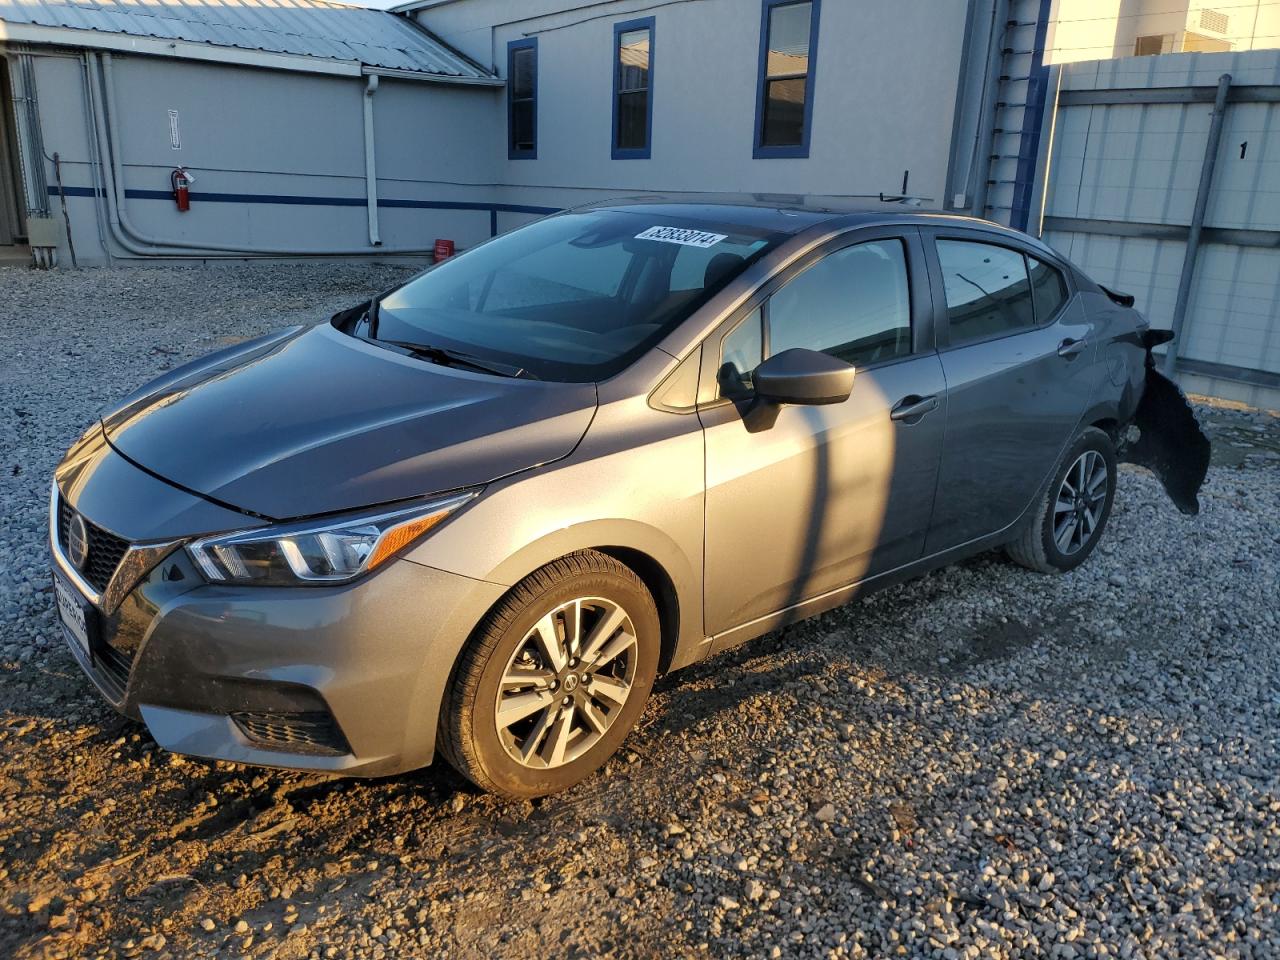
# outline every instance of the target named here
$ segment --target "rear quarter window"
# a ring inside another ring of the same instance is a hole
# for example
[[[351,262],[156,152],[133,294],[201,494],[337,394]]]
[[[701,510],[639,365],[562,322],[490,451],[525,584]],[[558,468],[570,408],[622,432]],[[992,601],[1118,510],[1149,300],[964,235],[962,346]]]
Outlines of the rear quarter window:
[[[1069,298],[1070,294],[1064,275],[1056,267],[1032,257],[1027,257],[1037,323],[1044,324],[1052,320]]]

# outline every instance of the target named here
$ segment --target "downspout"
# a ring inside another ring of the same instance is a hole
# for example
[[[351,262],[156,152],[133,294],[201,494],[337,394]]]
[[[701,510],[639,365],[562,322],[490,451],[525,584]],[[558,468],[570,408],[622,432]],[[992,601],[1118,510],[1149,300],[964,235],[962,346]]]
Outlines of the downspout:
[[[1197,263],[1202,231],[1219,151],[1228,95],[1232,78],[1230,74],[1224,74],[1219,79],[1192,218],[1190,225],[1171,325],[1172,337],[1166,349],[1163,363],[1165,375],[1171,379],[1175,376],[1178,350],[1189,307],[1191,288]]]
[[[974,147],[974,153],[970,167],[971,199],[970,213],[976,217],[984,217],[988,199],[991,158],[994,152],[994,134],[1002,76],[1001,70],[1004,58],[1004,40],[1008,30],[1009,10],[1009,0],[995,0],[990,34],[987,64],[987,84],[985,89],[979,128]]]
[[[377,75],[371,74],[367,77],[363,100],[365,168],[369,241],[372,246],[381,246],[378,222],[377,178],[376,167],[374,114],[374,96],[378,89],[379,79]]]
[[[249,247],[226,244],[198,243],[176,240],[162,240],[148,237],[129,222],[125,205],[125,191],[123,185],[123,167],[116,118],[118,114],[115,96],[111,52],[91,55],[101,59],[102,73],[100,80],[106,109],[106,119],[99,118],[99,138],[103,143],[104,173],[110,167],[110,184],[107,195],[112,233],[121,246],[133,253],[146,256],[190,257],[207,258],[220,255],[267,257],[316,257],[368,255],[374,251],[369,248],[312,250],[258,246]],[[397,255],[428,255],[432,250],[418,248],[380,248],[377,253]]]
[[[97,135],[97,121],[90,75],[91,68],[89,55],[87,51],[80,54],[79,58],[81,66],[84,102],[84,117],[86,125],[86,141],[89,147],[89,157],[90,177],[94,203],[96,226],[100,245],[109,265],[113,259],[111,248],[107,240],[107,232],[108,215],[106,207],[106,185],[102,179],[104,168],[99,155],[99,143]]]

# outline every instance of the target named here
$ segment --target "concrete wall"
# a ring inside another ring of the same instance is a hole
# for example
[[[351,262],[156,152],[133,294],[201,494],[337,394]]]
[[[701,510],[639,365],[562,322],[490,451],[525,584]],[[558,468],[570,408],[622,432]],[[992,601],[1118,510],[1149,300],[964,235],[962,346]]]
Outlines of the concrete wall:
[[[539,46],[537,159],[507,160],[502,148],[503,198],[511,202],[564,206],[604,197],[640,192],[721,191],[871,195],[900,192],[904,170],[910,170],[910,191],[941,207],[948,200],[947,179],[968,4],[933,0],[825,0],[821,6],[810,154],[807,159],[752,159],[762,4],[757,0],[700,0],[688,3],[603,2],[586,6],[564,0],[465,0],[422,10],[420,20],[453,46],[505,74],[507,42],[536,35]],[[656,17],[653,47],[653,123],[651,159],[611,160],[613,24],[648,14]],[[505,132],[505,101],[496,105],[489,122]],[[519,218],[503,217],[504,228]]]
[[[113,70],[120,115],[117,121],[128,217],[140,232],[159,240],[253,247],[299,247],[318,251],[367,247],[370,254],[365,197],[363,80],[137,56],[115,57]],[[502,98],[501,90],[383,79],[374,99],[380,230],[384,248],[429,248],[436,237],[449,237],[466,247],[487,237],[503,149],[502,128],[490,120]],[[84,65],[74,56],[38,56],[36,76],[45,153],[60,153],[77,255],[83,264],[129,254],[110,239],[94,199]],[[181,164],[194,174],[191,212],[179,213],[168,195],[170,171]],[[178,110],[181,147],[172,147],[169,110]],[[476,210],[437,209],[430,203],[477,204]]]
[[[1137,305],[1157,327],[1169,327],[1186,248],[1182,233],[1158,228],[1185,225],[1191,221],[1210,123],[1212,103],[1065,105],[1058,110],[1047,198],[1045,239],[1100,282],[1137,296]],[[1244,246],[1230,242],[1230,235],[1207,236],[1197,263],[1179,357],[1193,362],[1178,377],[1189,390],[1280,409],[1280,102],[1229,103],[1205,220],[1206,228],[1246,230],[1266,246]],[[1280,51],[1257,51],[1238,54],[1182,54],[1067,65],[1062,71],[1062,92],[1216,86],[1221,74],[1231,73],[1234,87],[1267,89],[1280,84]],[[1208,376],[1204,364],[1238,368],[1239,375]]]

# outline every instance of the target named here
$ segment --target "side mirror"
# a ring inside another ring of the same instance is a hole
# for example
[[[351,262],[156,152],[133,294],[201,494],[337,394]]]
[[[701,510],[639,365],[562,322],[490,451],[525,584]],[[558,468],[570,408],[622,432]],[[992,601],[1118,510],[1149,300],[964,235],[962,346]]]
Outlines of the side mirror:
[[[799,348],[793,348],[772,356],[757,367],[753,375],[753,385],[758,399],[780,404],[819,405],[841,403],[850,396],[856,369],[848,363],[820,352]]]

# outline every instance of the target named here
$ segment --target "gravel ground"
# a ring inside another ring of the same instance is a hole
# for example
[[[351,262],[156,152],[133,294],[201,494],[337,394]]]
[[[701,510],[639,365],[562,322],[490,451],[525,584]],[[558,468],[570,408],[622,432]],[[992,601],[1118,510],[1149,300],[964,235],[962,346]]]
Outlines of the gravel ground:
[[[301,320],[318,319],[405,275],[393,266],[260,266],[46,273],[0,269],[0,956],[211,956],[298,957],[743,955],[785,957],[1272,957],[1280,944],[1280,417],[1201,405],[1217,449],[1199,518],[1181,517],[1146,473],[1125,469],[1105,542],[1086,566],[1064,578],[1040,577],[987,555],[789,629],[661,681],[637,732],[605,771],[564,796],[516,805],[477,795],[442,766],[385,781],[346,781],[183,759],[155,749],[144,729],[111,713],[78,670],[55,627],[44,549],[47,478],[60,453],[102,404],[171,365],[228,341]]]

